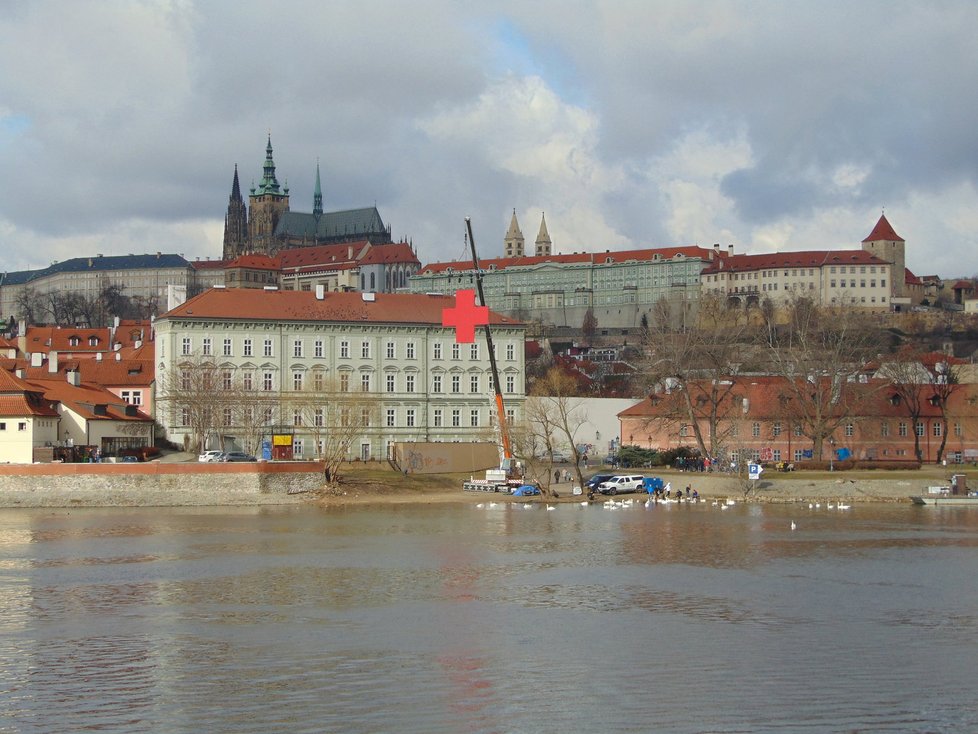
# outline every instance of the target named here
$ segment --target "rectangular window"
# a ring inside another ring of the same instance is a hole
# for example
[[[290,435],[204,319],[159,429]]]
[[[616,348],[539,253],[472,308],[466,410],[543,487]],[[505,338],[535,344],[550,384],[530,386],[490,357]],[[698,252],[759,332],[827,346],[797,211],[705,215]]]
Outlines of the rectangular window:
[[[460,409],[452,409],[452,427],[460,427]]]
[[[186,427],[190,425],[190,412],[189,408],[182,408],[180,414],[180,427]]]
[[[342,407],[340,411],[340,427],[348,427],[350,424],[350,420],[351,416],[349,407]]]
[[[202,341],[202,354],[205,356],[212,356],[212,338],[208,337],[204,337]]]
[[[939,438],[942,436],[942,425],[939,421],[932,424],[932,433],[934,437]]]
[[[245,338],[243,342],[243,356],[248,357],[253,357],[253,340],[250,338]]]
[[[512,344],[506,344],[506,360],[511,361],[515,359],[515,346]]]
[[[460,393],[460,375],[453,375],[451,379],[452,379],[452,388],[451,392],[454,394]]]
[[[324,343],[322,339],[317,339],[314,343],[314,358],[323,358],[324,354]]]
[[[782,424],[779,422],[775,422],[772,428],[772,432],[774,437],[780,437],[782,430]]]
[[[405,418],[407,427],[415,427],[416,417],[416,409],[406,409],[406,414]]]
[[[225,391],[230,391],[232,388],[233,379],[231,370],[222,370],[221,376],[222,388]]]
[[[434,427],[443,427],[443,411],[440,407],[433,410],[433,423]]]
[[[361,392],[370,392],[370,373],[366,373],[361,375]]]
[[[890,434],[889,423],[885,421],[880,424],[880,433],[881,437],[888,437]]]
[[[388,408],[386,411],[386,427],[396,427],[396,409],[392,408]]]
[[[182,342],[182,355],[192,355],[192,341],[190,337],[183,337]]]
[[[396,359],[396,344],[390,341],[386,343],[386,359]]]
[[[470,344],[470,360],[479,360],[479,344],[474,342]]]
[[[845,435],[848,437],[852,437],[854,434],[854,424],[848,422],[845,427]]]
[[[297,409],[293,409],[292,421],[292,425],[297,427],[302,426],[303,422],[302,413],[301,409],[295,408]]]
[[[232,339],[226,336],[223,340],[223,356],[228,357],[233,356],[232,343]]]
[[[293,390],[297,391],[301,391],[303,388],[303,372],[293,372]]]
[[[346,340],[341,340],[340,345],[340,358],[344,359],[349,358],[349,342]]]
[[[470,375],[470,393],[479,393],[479,375]]]
[[[442,344],[439,342],[435,342],[433,345],[433,359],[438,360],[442,359]]]
[[[317,427],[324,427],[325,423],[325,416],[324,409],[320,407],[316,407],[314,413],[314,425]]]
[[[396,375],[392,374],[386,374],[386,392],[391,393],[395,392]]]
[[[405,391],[408,393],[415,393],[415,381],[416,377],[412,374],[405,375]]]
[[[794,451],[793,458],[795,462],[801,462],[804,458],[804,449],[795,449]]]
[[[915,431],[917,436],[922,438],[925,434],[925,426],[923,422],[918,421],[915,426]]]
[[[303,358],[303,343],[300,339],[295,339],[293,345],[293,356],[296,358]]]
[[[781,450],[779,449],[774,449],[772,452],[772,460],[776,462],[780,462],[781,460]]]
[[[363,341],[361,344],[361,357],[365,359],[370,359],[370,341]]]
[[[460,345],[457,343],[452,343],[452,360],[460,360]]]
[[[470,427],[478,427],[480,420],[480,411],[477,409],[471,409],[470,414]]]
[[[22,432],[27,430],[27,423],[25,422],[19,422],[18,425],[18,431]]]
[[[901,437],[906,437],[908,434],[908,423],[901,421],[898,425],[898,435]]]
[[[245,371],[242,376],[243,388],[248,391],[253,390],[253,373],[250,371]]]
[[[314,390],[317,392],[321,392],[324,387],[324,374],[320,371],[315,371],[313,374],[313,380]]]
[[[955,421],[953,429],[954,434],[956,437],[960,437],[963,435],[961,423]]]
[[[369,408],[361,408],[361,427],[370,427],[371,423],[371,414]]]
[[[435,393],[442,393],[442,376],[437,374],[433,375],[432,392]]]
[[[342,372],[340,375],[340,392],[349,392],[350,388],[350,381],[349,379],[350,375],[346,372]]]
[[[415,342],[411,341],[406,344],[406,358],[411,360],[415,359]]]
[[[263,391],[272,391],[273,387],[273,373],[267,371],[263,373]]]
[[[760,422],[752,422],[752,437],[760,437]]]
[[[264,340],[263,351],[264,357],[273,357],[273,346],[271,338],[265,338]]]
[[[506,393],[515,393],[515,377],[511,375],[506,377]]]

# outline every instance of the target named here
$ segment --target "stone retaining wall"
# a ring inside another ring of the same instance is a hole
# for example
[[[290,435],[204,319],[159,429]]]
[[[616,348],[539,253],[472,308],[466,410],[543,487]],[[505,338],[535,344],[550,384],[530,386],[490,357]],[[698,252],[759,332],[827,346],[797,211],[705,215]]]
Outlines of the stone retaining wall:
[[[321,489],[324,483],[323,464],[316,462],[205,464],[148,462],[144,464],[66,464],[0,465],[0,507],[57,507],[254,505],[299,503],[307,500],[307,493]]]

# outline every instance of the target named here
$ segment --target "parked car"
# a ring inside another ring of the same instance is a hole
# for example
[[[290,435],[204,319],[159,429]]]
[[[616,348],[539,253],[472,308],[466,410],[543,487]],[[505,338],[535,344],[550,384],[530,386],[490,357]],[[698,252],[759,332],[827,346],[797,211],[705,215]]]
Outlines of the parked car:
[[[119,458],[124,460],[130,458],[136,461],[149,461],[153,459],[158,458],[161,454],[160,450],[154,446],[143,446],[135,448],[124,448],[118,451]]]
[[[224,452],[217,450],[208,450],[201,453],[198,457],[198,462],[215,462],[220,460],[220,458]]]
[[[588,490],[593,491],[597,489],[598,485],[609,480],[616,475],[612,474],[595,474],[587,480],[585,484]]]
[[[513,490],[513,496],[533,496],[541,494],[541,490],[536,485],[524,484]]]
[[[635,492],[644,488],[644,475],[617,475],[598,485],[597,490],[603,494],[615,495],[620,493]]]
[[[246,454],[245,452],[237,451],[231,451],[222,453],[219,461],[224,462],[253,462],[258,460],[254,455]]]

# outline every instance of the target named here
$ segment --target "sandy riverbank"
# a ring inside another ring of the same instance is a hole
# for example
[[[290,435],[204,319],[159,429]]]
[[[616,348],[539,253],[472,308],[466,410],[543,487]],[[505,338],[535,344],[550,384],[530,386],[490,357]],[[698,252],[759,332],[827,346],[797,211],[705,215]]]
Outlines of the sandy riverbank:
[[[948,485],[951,473],[950,468],[934,467],[916,471],[804,472],[765,475],[746,496],[744,484],[729,476],[697,473],[646,471],[670,482],[673,489],[683,489],[688,485],[706,499],[727,498],[751,502],[786,503],[826,502],[844,500],[848,503],[881,502],[909,502],[910,496],[926,493],[929,486]],[[515,500],[523,502],[525,498],[508,498],[504,495],[464,492],[459,488],[468,475],[400,475],[391,471],[354,469],[348,471],[340,487],[324,489],[314,500],[325,507],[373,503],[410,503],[481,502],[490,498],[497,501]],[[572,495],[572,483],[559,483],[552,486],[560,496],[556,500],[543,497],[530,498],[530,501],[557,502],[577,502],[582,497]],[[978,486],[978,471],[971,467],[961,472],[969,475],[969,487]]]

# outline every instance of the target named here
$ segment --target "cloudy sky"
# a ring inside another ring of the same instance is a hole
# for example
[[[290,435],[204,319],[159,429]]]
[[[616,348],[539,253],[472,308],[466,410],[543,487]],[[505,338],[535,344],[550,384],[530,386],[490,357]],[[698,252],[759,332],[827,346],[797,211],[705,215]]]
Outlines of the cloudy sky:
[[[3,270],[21,270],[80,255],[175,252],[190,258],[220,257],[224,218],[235,163],[245,190],[259,177],[269,130],[280,182],[289,184],[293,211],[311,211],[316,161],[320,162],[327,211],[376,205],[396,238],[413,240],[423,262],[464,258],[464,217],[471,216],[481,256],[498,256],[514,208],[529,244],[535,239],[543,211],[557,252],[722,243],[747,252],[858,247],[883,211],[907,244],[908,264],[917,274],[966,275],[978,274],[978,4],[971,0],[936,2],[725,2],[453,1],[264,2],[204,0],[0,2],[0,167],[5,179],[0,205]]]

